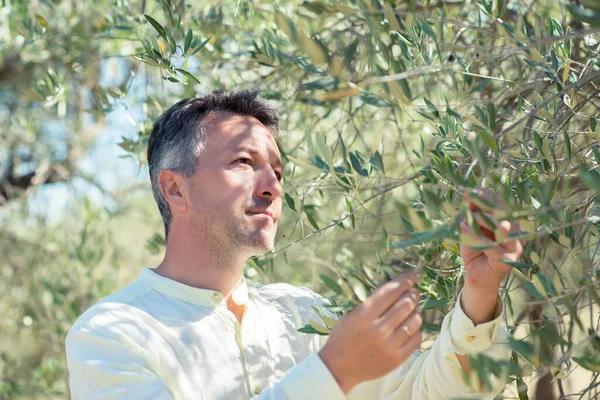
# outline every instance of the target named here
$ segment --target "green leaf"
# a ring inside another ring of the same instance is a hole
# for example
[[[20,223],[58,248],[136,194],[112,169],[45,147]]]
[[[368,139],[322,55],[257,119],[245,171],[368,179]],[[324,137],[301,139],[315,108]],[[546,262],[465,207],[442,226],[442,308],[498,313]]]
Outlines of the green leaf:
[[[327,89],[334,88],[339,82],[339,78],[329,77],[319,79],[301,84],[300,87],[301,90],[308,90]]]
[[[576,6],[572,4],[568,4],[567,7],[575,19],[588,23],[593,26],[600,26],[600,11],[594,11],[590,9],[585,9],[579,6]]]
[[[497,207],[497,203],[492,200],[487,198],[483,196],[476,190],[471,189],[467,189],[470,197],[473,202],[478,207],[482,209],[494,210],[493,209]]]
[[[572,359],[578,364],[585,369],[593,372],[600,373],[600,357],[596,354],[589,352],[585,356],[581,357],[573,357]]]
[[[175,23],[175,18],[173,14],[172,0],[161,0],[162,6],[163,6],[163,10],[167,16],[171,24],[174,25]]]
[[[426,98],[423,98],[423,99],[427,106],[429,110],[436,118],[440,118],[440,116],[439,112],[434,104]]]
[[[476,133],[486,142],[486,143],[494,152],[498,152],[498,146],[495,140],[491,134],[486,130],[482,128],[476,127],[475,128]]]
[[[592,148],[592,150],[596,159],[597,163],[600,164],[600,148],[599,150],[598,146],[596,146]]]
[[[342,294],[343,292],[342,288],[341,287],[335,280],[328,276],[324,274],[321,274],[320,277],[324,284],[332,290],[337,294]]]
[[[167,40],[170,46],[171,54],[175,54],[177,50],[177,44],[175,40],[170,32],[167,32],[168,40]]]
[[[289,40],[295,40],[296,37],[292,22],[290,21],[284,13],[277,9],[274,16],[275,22],[278,28],[283,31]]]
[[[600,372],[600,353],[599,348],[600,340],[596,332],[591,338],[585,345],[584,351],[580,352],[578,357],[573,357],[573,360],[578,364],[584,368],[590,371],[596,372]],[[594,332],[590,330],[590,334]]]
[[[179,72],[191,80],[192,80],[199,84],[201,83],[194,75],[187,71],[183,69],[179,68],[175,68],[175,70]]]
[[[316,230],[320,230],[320,229],[313,214],[315,212],[311,209],[307,208],[305,208],[305,214],[309,222]]]
[[[152,237],[152,238],[146,241],[145,247],[152,255],[156,254],[160,252],[162,247],[166,246],[166,242],[164,238],[161,234],[157,233],[155,233]]]
[[[572,151],[570,138],[566,129],[565,129],[563,133],[565,146],[566,146],[568,161],[570,162],[572,158]]]
[[[315,154],[315,158],[314,163],[317,167],[326,172],[330,172],[330,168],[328,163],[321,158],[320,156],[316,155]]]
[[[312,172],[315,173],[320,173],[322,172],[320,168],[318,168],[311,164],[300,159],[293,157],[288,154],[285,157],[294,164],[302,168]]]
[[[296,211],[295,204],[295,202],[293,198],[287,193],[285,193],[284,196],[287,204],[292,210]]]
[[[446,306],[449,304],[448,300],[444,299],[424,299],[419,302],[419,308],[420,306],[422,311],[441,308]]]
[[[347,150],[342,136],[341,132],[338,132],[338,142],[340,146],[340,149],[342,154],[342,158],[344,162],[347,162]]]
[[[483,124],[483,126],[489,126],[488,117],[484,111],[480,108],[478,106],[474,106],[476,112],[479,118],[479,119]]]
[[[352,166],[356,172],[363,176],[368,176],[368,171],[364,167],[362,163],[356,155],[352,152],[350,152],[349,155]]]
[[[581,179],[586,186],[596,192],[596,194],[600,194],[600,174],[595,170],[589,170],[582,165],[579,170],[580,175]]]
[[[561,24],[558,20],[554,18],[550,18],[550,23],[551,21],[552,28],[556,33],[557,36],[561,36],[564,35],[564,30]]]
[[[419,244],[423,242],[430,241],[440,238],[443,236],[448,234],[449,230],[448,226],[445,225],[435,230],[417,233],[415,233],[413,238],[400,242],[391,242],[391,248],[397,249],[398,248],[404,248],[414,244]]]
[[[137,141],[133,141],[128,138],[124,136],[122,136],[122,142],[118,143],[118,146],[122,148],[124,150],[128,152],[133,152],[135,148],[136,148],[138,144]]]
[[[488,115],[488,125],[492,133],[493,132],[494,132],[496,128],[496,111],[494,103],[490,103],[487,105]]]
[[[539,291],[531,282],[523,282],[523,287],[533,296],[537,299],[546,299],[546,296]]]
[[[545,140],[541,137],[537,131],[534,131],[534,143],[538,151],[543,154],[543,140]]]
[[[345,199],[346,205],[346,209],[347,213],[349,216],[351,224],[352,229],[354,229],[356,228],[355,224],[355,220],[354,211],[352,206],[351,203],[348,198]]]
[[[430,332],[440,332],[441,330],[441,326],[440,324],[428,323],[422,323],[422,328]]]
[[[190,47],[193,37],[193,33],[191,28],[190,28],[187,33],[184,40],[184,53],[185,55]]]
[[[40,24],[41,25],[48,31],[49,31],[49,26],[45,18],[39,14],[35,13],[36,18]]]
[[[534,345],[524,340],[518,340],[511,336],[508,336],[509,347],[518,353],[526,359],[531,361],[535,355],[535,350]]]
[[[554,72],[558,73],[559,67],[559,62],[555,52],[553,48],[551,51],[551,62]]]
[[[359,43],[359,39],[357,38],[347,46],[344,50],[344,62],[347,69],[352,71],[355,67],[355,63],[354,58],[356,54],[358,47]]]
[[[384,228],[382,228],[381,235],[381,240],[382,246],[384,249],[389,250],[390,248],[389,238],[387,230]]]
[[[348,278],[348,283],[352,289],[353,292],[356,296],[361,302],[365,301],[367,298],[367,290],[363,281],[353,276],[352,276]]]
[[[373,166],[385,174],[383,160],[381,155],[377,150],[374,155],[371,157],[370,162]]]
[[[535,264],[522,263],[518,262],[513,262],[506,260],[500,259],[501,262],[516,268],[530,268],[537,267],[537,265]]]
[[[425,33],[426,33],[434,39],[437,40],[437,36],[435,32],[432,29],[427,22],[423,22],[422,24],[422,28]]]
[[[166,29],[159,23],[153,18],[148,15],[144,14],[145,17],[151,24],[160,35],[168,42],[169,42]]]
[[[363,101],[367,104],[372,105],[378,107],[391,107],[394,105],[393,104],[386,100],[378,98],[373,96],[367,95],[361,95],[360,98]]]
[[[333,165],[333,160],[331,148],[327,146],[327,145],[325,141],[325,135],[321,133],[317,133],[315,136],[316,143],[321,153],[324,157],[326,161],[329,165]]]
[[[212,37],[209,37],[206,39],[196,47],[194,51],[190,54],[190,56],[195,54],[203,48],[204,48],[206,44],[210,41]]]
[[[317,331],[314,327],[309,324],[308,324],[304,326],[306,327],[300,328],[299,327],[298,332],[310,334],[317,334],[323,336],[327,336],[328,334],[323,332]]]
[[[309,318],[309,322],[312,327],[319,332],[325,334],[329,334],[331,331],[331,329],[330,329],[319,322],[311,318],[310,320]]]
[[[490,83],[491,81],[490,79],[487,79],[483,80],[474,87],[468,92],[468,94],[472,94],[482,89]],[[469,78],[473,78],[471,76],[467,75]]]
[[[307,1],[305,0],[302,4],[303,7],[315,13],[316,14],[328,13],[332,13],[336,12],[335,8],[326,4],[322,2],[316,1]]]

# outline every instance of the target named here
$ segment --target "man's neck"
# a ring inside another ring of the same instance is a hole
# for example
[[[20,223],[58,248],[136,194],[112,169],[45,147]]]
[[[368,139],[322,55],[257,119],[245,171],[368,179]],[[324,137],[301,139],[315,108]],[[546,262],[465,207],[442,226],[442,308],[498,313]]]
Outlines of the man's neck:
[[[225,295],[229,293],[240,281],[242,277],[245,258],[241,257],[234,258],[231,252],[223,251],[226,249],[214,249],[208,244],[198,243],[193,236],[174,231],[170,232],[164,260],[154,271],[160,275],[187,285],[198,288],[218,291]]]

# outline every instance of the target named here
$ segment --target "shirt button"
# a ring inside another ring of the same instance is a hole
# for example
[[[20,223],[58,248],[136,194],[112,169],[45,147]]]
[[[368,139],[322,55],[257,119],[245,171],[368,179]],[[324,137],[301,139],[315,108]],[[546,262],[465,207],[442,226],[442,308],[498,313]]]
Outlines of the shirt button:
[[[219,300],[220,296],[220,294],[218,293],[214,293],[213,295],[213,299],[215,300]]]
[[[254,394],[257,395],[259,395],[261,393],[261,389],[258,387],[257,386],[254,390]]]
[[[471,343],[472,342],[476,339],[476,336],[474,335],[469,335],[467,338],[467,342]]]

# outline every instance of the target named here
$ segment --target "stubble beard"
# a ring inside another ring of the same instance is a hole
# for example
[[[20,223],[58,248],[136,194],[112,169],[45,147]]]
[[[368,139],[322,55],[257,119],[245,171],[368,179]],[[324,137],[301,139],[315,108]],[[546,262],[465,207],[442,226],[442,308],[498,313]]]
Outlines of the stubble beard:
[[[272,249],[274,245],[274,233],[252,221],[250,216],[246,215],[246,218],[239,219],[230,214],[226,214],[226,217],[215,220],[215,214],[205,215],[198,215],[194,220],[195,230],[198,234],[197,240],[205,244],[207,248],[225,262],[227,260],[236,260],[241,257],[248,258],[265,253]]]
[[[242,221],[235,221],[231,220],[228,229],[231,233],[232,242],[231,245],[249,251],[250,257],[262,254],[272,249],[274,242],[274,233],[273,233],[265,228],[261,229],[261,227],[251,221],[252,216],[247,216],[247,218]]]

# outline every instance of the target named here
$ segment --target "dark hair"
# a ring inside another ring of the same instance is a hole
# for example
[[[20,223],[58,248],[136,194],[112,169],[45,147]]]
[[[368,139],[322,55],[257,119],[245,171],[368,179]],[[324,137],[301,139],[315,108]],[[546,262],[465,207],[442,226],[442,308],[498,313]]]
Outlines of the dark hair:
[[[222,90],[216,90],[206,96],[181,100],[164,112],[154,124],[148,142],[147,157],[153,194],[164,222],[165,232],[165,238],[168,238],[171,215],[168,204],[158,184],[158,175],[163,170],[171,170],[187,176],[193,175],[196,171],[196,160],[204,148],[206,141],[206,132],[202,122],[205,117],[214,112],[229,112],[241,115],[252,116],[262,123],[275,137],[279,127],[279,122],[276,110],[270,105],[259,98],[260,92],[256,90],[241,90],[235,89],[230,91]]]

